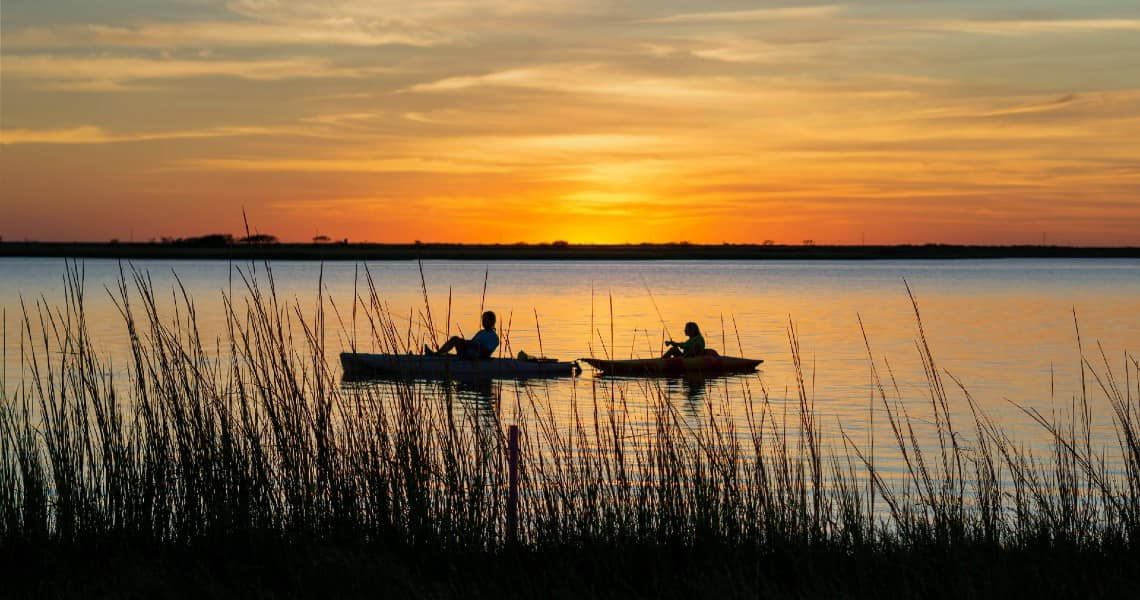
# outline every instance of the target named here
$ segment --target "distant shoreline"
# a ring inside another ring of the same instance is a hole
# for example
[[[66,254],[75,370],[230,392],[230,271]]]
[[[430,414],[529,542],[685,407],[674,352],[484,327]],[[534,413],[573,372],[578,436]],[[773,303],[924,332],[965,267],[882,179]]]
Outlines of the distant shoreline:
[[[284,244],[199,246],[182,244],[144,243],[2,242],[0,246],[0,257],[41,257],[111,259],[361,261],[370,260],[473,260],[487,261],[510,260],[896,260],[934,260],[1032,258],[1140,258],[1140,247],[987,246],[943,245],[839,246],[648,244],[622,245],[532,244],[528,245],[460,244],[425,243],[421,244]]]

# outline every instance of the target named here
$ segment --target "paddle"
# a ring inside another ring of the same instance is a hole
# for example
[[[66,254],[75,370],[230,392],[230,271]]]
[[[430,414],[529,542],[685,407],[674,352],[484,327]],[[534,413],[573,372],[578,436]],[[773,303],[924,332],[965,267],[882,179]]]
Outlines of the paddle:
[[[643,274],[639,274],[649,297],[667,337],[670,338],[667,344],[676,344],[672,341],[672,337],[667,325],[660,311],[646,279]]]

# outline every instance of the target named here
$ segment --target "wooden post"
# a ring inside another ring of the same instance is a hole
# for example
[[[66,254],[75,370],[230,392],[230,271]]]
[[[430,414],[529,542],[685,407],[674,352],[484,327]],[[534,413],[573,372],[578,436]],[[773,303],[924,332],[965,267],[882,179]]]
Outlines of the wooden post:
[[[509,487],[507,509],[507,538],[508,544],[513,545],[517,543],[518,509],[519,463],[519,430],[517,425],[510,425],[508,434]]]

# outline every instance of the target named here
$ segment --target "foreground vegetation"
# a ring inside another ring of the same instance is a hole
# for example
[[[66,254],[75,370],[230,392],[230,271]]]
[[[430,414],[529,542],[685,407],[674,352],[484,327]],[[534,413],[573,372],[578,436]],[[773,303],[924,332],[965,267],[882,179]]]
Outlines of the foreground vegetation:
[[[127,273],[114,295],[131,342],[131,364],[111,365],[90,342],[81,270],[71,270],[64,306],[26,305],[17,341],[25,372],[21,385],[1,391],[0,439],[0,582],[18,594],[38,596],[267,595],[372,595],[381,590],[416,595],[634,595],[953,596],[987,594],[1105,595],[1133,588],[1140,578],[1140,363],[1127,355],[1122,371],[1103,359],[1082,361],[1082,392],[1063,419],[1026,410],[1052,437],[1052,453],[1036,456],[994,424],[953,377],[937,367],[914,309],[930,401],[920,420],[909,415],[887,364],[868,353],[874,408],[892,432],[889,440],[843,438],[842,447],[827,446],[803,374],[794,327],[789,326],[789,346],[800,379],[791,422],[778,413],[760,381],[744,382],[746,423],[723,418],[711,398],[696,429],[683,422],[659,388],[607,386],[573,402],[570,419],[556,418],[542,398],[524,390],[501,401],[513,409],[470,410],[458,404],[450,385],[349,386],[325,360],[327,338],[360,319],[383,348],[398,352],[418,347],[432,327],[430,306],[425,306],[420,332],[392,318],[371,280],[349,309],[322,297],[310,309],[278,299],[270,277],[243,275],[241,300],[226,296],[226,337],[205,341],[198,332],[193,299],[183,292],[162,308],[145,273]],[[523,434],[519,525],[513,539],[507,529],[506,413]],[[1093,440],[1091,405],[1095,398],[1113,410],[1117,445],[1106,449]],[[876,468],[874,444],[891,446],[906,467],[900,475]]]

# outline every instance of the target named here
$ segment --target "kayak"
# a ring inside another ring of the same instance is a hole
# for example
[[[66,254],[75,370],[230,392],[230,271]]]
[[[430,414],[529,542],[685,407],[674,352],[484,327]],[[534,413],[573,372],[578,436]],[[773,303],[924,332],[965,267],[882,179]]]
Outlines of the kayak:
[[[474,378],[515,379],[570,376],[574,373],[576,363],[559,361],[552,359],[533,359],[495,358],[479,360],[462,359],[453,355],[447,356],[438,356],[403,354],[370,354],[345,352],[340,355],[342,367],[346,378],[382,377],[415,379],[420,378],[434,379],[445,378],[469,379]]]
[[[689,358],[663,358],[620,360],[609,360],[586,358],[580,359],[604,374],[611,375],[640,376],[649,375],[674,375],[704,373],[741,373],[754,371],[764,360],[721,356],[702,356]]]

